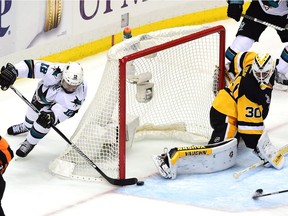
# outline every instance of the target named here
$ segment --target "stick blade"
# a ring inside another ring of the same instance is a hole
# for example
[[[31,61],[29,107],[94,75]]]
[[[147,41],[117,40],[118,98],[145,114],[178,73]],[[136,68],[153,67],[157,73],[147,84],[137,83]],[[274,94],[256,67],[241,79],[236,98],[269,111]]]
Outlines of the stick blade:
[[[258,199],[258,197],[260,197],[263,193],[263,189],[257,189],[252,197],[252,199],[255,199],[253,200]]]
[[[114,179],[110,178],[106,180],[113,185],[120,186],[125,186],[137,184],[138,180],[137,178],[133,178],[121,179]]]
[[[239,178],[241,174],[239,172],[235,172],[234,174],[233,172],[233,177],[234,179],[238,179]]]

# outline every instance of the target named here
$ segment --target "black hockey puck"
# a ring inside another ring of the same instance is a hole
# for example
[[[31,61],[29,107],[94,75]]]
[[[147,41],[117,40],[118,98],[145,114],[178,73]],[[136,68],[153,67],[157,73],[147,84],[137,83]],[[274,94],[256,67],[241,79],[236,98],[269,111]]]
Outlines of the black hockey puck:
[[[137,184],[137,186],[143,186],[144,185],[144,181],[139,181],[135,184]]]

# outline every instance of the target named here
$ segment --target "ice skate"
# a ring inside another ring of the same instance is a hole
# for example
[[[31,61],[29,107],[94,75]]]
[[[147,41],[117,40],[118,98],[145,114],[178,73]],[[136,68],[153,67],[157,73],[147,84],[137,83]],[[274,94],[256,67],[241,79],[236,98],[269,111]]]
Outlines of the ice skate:
[[[10,135],[16,135],[24,133],[29,131],[27,127],[23,124],[25,123],[21,123],[21,124],[14,125],[10,127],[7,129],[7,133]]]

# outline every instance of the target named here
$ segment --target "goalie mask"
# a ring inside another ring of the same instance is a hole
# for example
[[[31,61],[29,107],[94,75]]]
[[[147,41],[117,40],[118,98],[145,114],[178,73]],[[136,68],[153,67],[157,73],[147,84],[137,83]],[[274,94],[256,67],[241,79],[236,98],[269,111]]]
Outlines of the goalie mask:
[[[266,54],[258,54],[256,55],[252,64],[252,72],[257,81],[260,83],[260,86],[262,90],[265,89],[269,82],[270,78],[272,75],[275,69],[275,63],[272,58],[268,53],[264,53]]]
[[[83,82],[83,69],[79,63],[73,62],[69,62],[71,63],[66,64],[63,70],[61,84],[63,88],[67,93],[71,93],[75,91],[79,85]]]

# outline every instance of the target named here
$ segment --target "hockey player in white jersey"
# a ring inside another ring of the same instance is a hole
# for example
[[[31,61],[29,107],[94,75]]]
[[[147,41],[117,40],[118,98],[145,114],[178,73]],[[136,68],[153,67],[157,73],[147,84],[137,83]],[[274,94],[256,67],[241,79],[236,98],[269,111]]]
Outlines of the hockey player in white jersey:
[[[251,2],[246,12],[246,15],[272,24],[279,27],[284,28],[286,27],[288,19],[287,20],[288,10],[288,4],[287,0],[257,0]],[[226,51],[226,65],[232,80],[234,79],[233,74],[229,69],[229,63],[234,57],[238,52],[243,52],[247,51],[251,48],[254,43],[258,41],[261,35],[267,27],[266,25],[259,23],[244,17],[239,27],[236,37],[232,43]],[[285,74],[288,74],[288,45],[286,45],[283,50],[280,56],[279,61],[277,65],[276,82],[281,84],[288,85],[288,80]],[[235,19],[238,22],[240,19],[242,13],[244,0],[228,0],[228,8],[227,13],[228,17]],[[288,30],[282,30],[284,31],[277,30],[277,33],[283,43],[288,42]]]
[[[38,114],[29,107],[23,123],[11,126],[7,130],[8,135],[16,135],[28,132],[27,137],[16,152],[16,155],[20,157],[26,157],[40,140],[50,131],[52,125],[56,125],[74,116],[82,106],[87,94],[87,85],[83,78],[83,69],[81,65],[75,62],[63,63],[55,63],[31,59],[22,61],[14,65],[8,63],[5,70],[16,71],[18,78],[31,78],[35,79],[39,78],[40,80],[31,102],[40,112]],[[14,80],[9,81],[5,80],[0,76],[0,84],[3,90],[7,89],[11,85],[13,84]],[[2,86],[1,83],[5,83]]]

